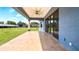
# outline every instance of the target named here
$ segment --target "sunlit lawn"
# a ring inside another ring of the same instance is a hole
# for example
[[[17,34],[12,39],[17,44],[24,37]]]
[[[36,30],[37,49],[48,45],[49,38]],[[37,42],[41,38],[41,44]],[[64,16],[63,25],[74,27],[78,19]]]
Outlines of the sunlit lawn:
[[[8,41],[12,39],[25,32],[28,31],[28,28],[0,28],[0,45],[7,42]],[[37,28],[31,28],[31,31],[37,31],[39,29]]]

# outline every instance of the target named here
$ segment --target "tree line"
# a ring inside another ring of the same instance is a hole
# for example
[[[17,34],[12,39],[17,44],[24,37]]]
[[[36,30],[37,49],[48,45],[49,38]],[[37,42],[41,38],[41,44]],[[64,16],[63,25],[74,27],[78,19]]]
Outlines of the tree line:
[[[17,23],[14,21],[7,21],[6,24],[14,25],[18,25],[20,27],[28,27],[28,24],[24,23],[25,22],[20,21]],[[30,25],[32,27],[38,27],[40,25],[36,22],[31,22]],[[0,21],[0,24],[4,24],[4,22],[2,21]]]

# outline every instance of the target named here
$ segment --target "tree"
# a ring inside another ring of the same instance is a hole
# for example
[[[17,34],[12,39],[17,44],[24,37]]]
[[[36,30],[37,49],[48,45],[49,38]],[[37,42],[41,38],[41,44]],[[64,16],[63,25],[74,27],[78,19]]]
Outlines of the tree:
[[[7,24],[16,25],[16,22],[12,21],[7,21]]]
[[[20,27],[26,27],[29,26],[25,23],[20,21],[16,24]]]
[[[31,22],[30,26],[31,24],[31,27],[38,27],[39,25],[39,23],[35,22]]]
[[[4,24],[3,20],[2,22],[1,20],[0,24]]]

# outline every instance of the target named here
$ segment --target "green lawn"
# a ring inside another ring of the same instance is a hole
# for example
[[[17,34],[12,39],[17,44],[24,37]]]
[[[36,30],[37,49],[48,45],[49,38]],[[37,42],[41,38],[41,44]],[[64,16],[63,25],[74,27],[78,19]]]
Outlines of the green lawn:
[[[0,45],[7,42],[8,41],[12,39],[25,32],[28,31],[28,28],[0,28]],[[37,28],[31,28],[31,31],[37,31],[39,29]]]

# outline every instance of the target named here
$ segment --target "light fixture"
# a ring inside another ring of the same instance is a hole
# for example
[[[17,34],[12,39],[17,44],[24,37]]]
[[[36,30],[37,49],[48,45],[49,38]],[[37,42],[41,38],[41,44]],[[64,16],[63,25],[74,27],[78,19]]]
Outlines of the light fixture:
[[[41,15],[43,12],[42,8],[35,8],[33,9],[32,9],[34,14],[37,15]]]

